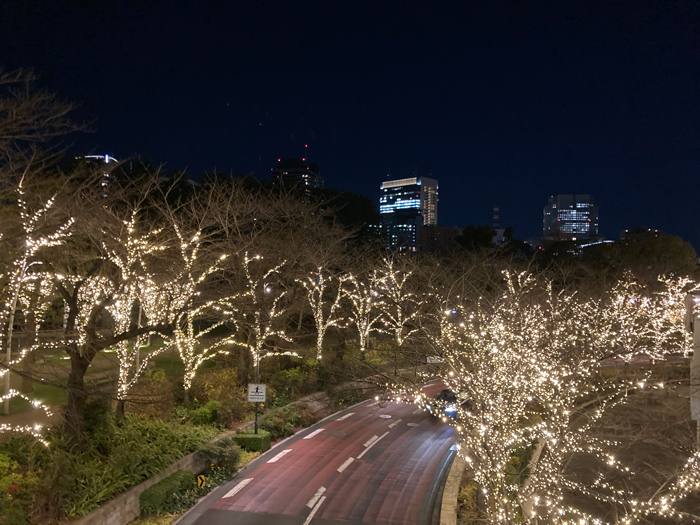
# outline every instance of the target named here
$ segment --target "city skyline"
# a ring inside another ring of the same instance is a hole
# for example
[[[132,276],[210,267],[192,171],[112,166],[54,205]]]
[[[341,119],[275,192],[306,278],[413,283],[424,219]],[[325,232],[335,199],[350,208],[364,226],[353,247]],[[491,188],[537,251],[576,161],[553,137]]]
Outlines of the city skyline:
[[[72,153],[108,153],[122,159],[136,154],[194,175],[213,170],[266,177],[278,158],[310,157],[320,165],[327,186],[356,192],[376,201],[376,183],[388,173],[395,179],[431,173],[442,183],[441,225],[490,224],[493,203],[499,203],[502,225],[512,226],[520,239],[541,233],[541,210],[550,194],[591,193],[602,210],[600,234],[614,239],[620,230],[643,226],[679,235],[700,248],[700,227],[692,212],[700,199],[700,190],[694,182],[700,158],[700,110],[695,95],[700,88],[695,63],[700,41],[692,23],[700,13],[699,5],[682,3],[649,4],[627,1],[610,4],[568,3],[564,5],[446,1],[437,6],[408,1],[349,5],[308,2],[292,5],[274,2],[266,9],[253,5],[199,7],[189,3],[92,5],[66,2],[46,5],[8,0],[0,8],[0,68],[33,68],[40,77],[40,85],[79,105],[75,115],[95,132],[71,136]],[[313,27],[314,38],[305,39],[295,28]]]

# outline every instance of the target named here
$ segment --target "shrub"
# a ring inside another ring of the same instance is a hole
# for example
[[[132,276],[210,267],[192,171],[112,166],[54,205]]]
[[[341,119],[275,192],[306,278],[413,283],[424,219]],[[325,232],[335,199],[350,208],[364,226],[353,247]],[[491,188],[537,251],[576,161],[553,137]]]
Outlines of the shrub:
[[[146,417],[153,418],[166,419],[171,413],[175,405],[175,398],[173,381],[167,378],[163,370],[155,370],[146,372],[145,376],[135,383],[128,397],[125,407],[126,411]]]
[[[98,424],[93,430],[100,428],[96,435],[88,434],[84,452],[77,454],[67,453],[68,441],[60,428],[51,432],[49,439],[51,444],[48,449],[36,441],[32,445],[26,437],[3,446],[3,450],[24,469],[43,470],[38,476],[39,482],[33,491],[31,505],[35,514],[41,514],[36,521],[47,522],[67,516],[84,515],[129,486],[134,485],[156,474],[187,453],[195,451],[204,443],[217,434],[218,430],[213,427],[182,425],[155,420],[143,420],[127,413],[120,425],[109,425],[110,432],[104,431],[104,426]]]
[[[330,398],[332,403],[339,407],[350,406],[358,403],[366,399],[366,397],[362,389],[358,387],[350,387],[339,390],[337,390],[331,393]]]
[[[260,420],[259,427],[268,432],[273,440],[277,440],[288,436],[293,433],[293,426],[286,418],[282,409],[274,409],[267,412],[265,416]]]
[[[319,420],[314,413],[305,404],[295,404],[280,408],[269,410],[260,421],[260,427],[270,432],[272,439],[277,440],[292,435],[295,428],[309,426]]]
[[[157,514],[163,512],[168,512],[168,509],[173,506],[174,499],[177,499],[177,494],[186,491],[195,485],[195,476],[192,472],[180,470],[172,475],[167,477],[143,492],[140,497],[140,508],[142,512],[149,514]]]
[[[471,480],[465,485],[461,485],[458,496],[458,503],[461,509],[473,512],[477,510],[477,501],[478,485],[475,481]]]
[[[204,370],[194,377],[191,392],[194,398],[201,402],[207,403],[213,401],[217,401],[221,403],[217,411],[216,423],[228,427],[232,422],[245,420],[254,410],[254,405],[247,402],[247,388],[239,383],[238,372],[235,368]]]
[[[37,482],[36,474],[30,472],[21,472],[18,463],[5,454],[0,454],[0,525],[11,525],[27,523],[31,506],[32,497],[31,490]]]
[[[254,434],[252,428],[243,432],[236,434],[233,439],[240,447],[247,451],[254,452],[263,452],[270,449],[271,445],[271,434],[265,430],[259,429],[257,435]]]
[[[224,438],[212,444],[208,444],[204,446],[197,451],[197,456],[211,468],[217,467],[229,474],[235,472],[241,462],[242,453],[241,449],[232,438]]]
[[[222,403],[215,400],[213,400],[206,403],[207,404],[190,412],[190,420],[195,425],[205,425],[217,423],[219,419],[219,413]]]

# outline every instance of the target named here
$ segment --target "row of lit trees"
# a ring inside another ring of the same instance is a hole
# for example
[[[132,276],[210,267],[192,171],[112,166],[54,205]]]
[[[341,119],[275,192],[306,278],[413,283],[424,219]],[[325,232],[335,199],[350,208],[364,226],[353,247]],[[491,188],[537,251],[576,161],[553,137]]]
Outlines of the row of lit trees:
[[[293,196],[249,191],[237,180],[208,181],[195,193],[175,195],[180,181],[163,181],[156,172],[133,179],[111,178],[105,195],[100,184],[105,178],[102,166],[83,165],[69,174],[52,173],[48,184],[26,175],[4,192],[3,250],[2,327],[6,348],[13,359],[1,372],[8,380],[10,368],[27,380],[37,380],[30,363],[36,351],[66,351],[70,365],[67,381],[66,428],[74,445],[83,443],[85,399],[89,397],[84,378],[95,358],[106,349],[115,349],[119,368],[117,380],[118,411],[122,414],[128,394],[153,357],[168,348],[176,349],[184,365],[185,403],[196,371],[204,361],[237,348],[247,349],[245,370],[258,366],[261,359],[276,355],[297,355],[305,348],[290,337],[291,317],[310,311],[316,326],[315,358],[323,358],[324,338],[329,327],[355,325],[363,353],[371,333],[391,330],[399,346],[417,329],[412,324],[420,305],[407,283],[412,271],[399,270],[394,259],[363,260],[352,274],[343,259],[348,232],[336,227],[321,208]],[[24,331],[20,352],[11,353],[15,327]],[[146,341],[155,335],[165,344],[144,348]],[[60,328],[56,324],[57,311],[63,313]]]
[[[613,357],[628,361],[641,352],[659,360],[671,353],[689,353],[692,342],[683,325],[686,293],[697,286],[687,278],[660,277],[657,283],[643,289],[629,274],[608,289],[586,290],[580,282],[570,286],[554,272],[504,270],[500,276],[494,275],[493,268],[474,269],[481,278],[467,285],[457,282],[434,290],[437,308],[423,319],[421,332],[446,366],[445,385],[469,403],[458,405],[455,419],[441,416],[445,404],[425,396],[417,386],[413,391],[416,403],[431,410],[456,428],[460,450],[483,494],[490,523],[603,523],[600,517],[572,502],[570,495],[579,493],[616,510],[618,523],[630,523],[645,516],[688,518],[673,505],[700,487],[699,454],[692,455],[661,491],[646,499],[629,488],[630,469],[615,457],[620,444],[597,438],[596,424],[614,408],[627,400],[627,396],[638,390],[665,388],[663,384],[649,384],[647,371],[633,380],[606,381],[600,371]],[[530,448],[534,451],[525,482],[512,481],[507,468],[516,451]],[[578,455],[597,467],[598,476],[595,480],[577,479],[568,468],[572,459]],[[395,393],[403,392],[407,385],[396,385]]]

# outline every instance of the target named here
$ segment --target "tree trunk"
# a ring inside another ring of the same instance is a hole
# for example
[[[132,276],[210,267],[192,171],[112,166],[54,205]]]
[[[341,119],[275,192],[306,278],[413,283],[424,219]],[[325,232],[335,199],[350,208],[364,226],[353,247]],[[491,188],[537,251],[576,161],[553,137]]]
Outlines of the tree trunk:
[[[301,334],[303,317],[304,308],[305,304],[302,302],[299,313],[298,323],[297,328],[297,332]]]
[[[34,392],[33,381],[31,378],[34,374],[34,366],[36,362],[36,357],[33,352],[28,352],[23,361],[22,392],[26,394]]]
[[[183,405],[184,407],[189,409],[190,405],[190,401],[189,390],[187,389],[184,390]]]
[[[118,421],[122,421],[124,417],[125,411],[125,404],[126,400],[124,399],[118,399],[117,404],[116,414],[117,418]]]
[[[84,378],[91,361],[85,356],[80,354],[77,349],[71,349],[71,368],[67,384],[68,397],[65,418],[66,423],[65,426],[69,441],[70,446],[79,450],[83,449],[85,438],[85,426],[84,422],[85,414],[85,405],[87,398],[87,391],[85,387]]]
[[[36,362],[35,350],[27,353],[23,361],[22,392],[26,394],[34,391],[32,378],[34,372],[34,365]],[[33,309],[29,308],[26,313],[25,326],[27,337],[27,347],[31,349],[35,345],[37,340],[35,314]]]

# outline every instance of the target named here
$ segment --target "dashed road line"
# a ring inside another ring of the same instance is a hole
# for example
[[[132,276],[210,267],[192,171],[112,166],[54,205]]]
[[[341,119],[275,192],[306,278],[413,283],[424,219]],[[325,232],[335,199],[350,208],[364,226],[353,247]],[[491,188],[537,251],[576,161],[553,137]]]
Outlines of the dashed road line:
[[[370,446],[374,441],[378,439],[378,437],[379,436],[375,435],[371,438],[366,442],[365,442],[363,446],[366,447]]]
[[[419,408],[413,412],[414,415],[418,414],[424,411],[424,409],[423,408]]]
[[[387,431],[381,436],[376,439],[359,455],[358,455],[357,459],[361,459],[368,451],[382,439],[387,435],[390,433]]]
[[[388,426],[388,428],[392,428],[399,424],[399,423],[404,420],[401,419],[399,419],[397,420]]]
[[[312,432],[303,438],[304,439],[310,439],[314,437],[316,435],[324,431],[324,428],[320,428],[322,429],[318,429]]]
[[[354,415],[354,412],[352,412],[347,414],[335,420],[336,421],[342,421],[348,418],[353,415]]]
[[[326,490],[326,488],[322,486],[317,490],[317,491],[313,497],[307,502],[306,506],[310,507],[308,508],[313,508]]]
[[[354,461],[354,458],[350,457],[336,470],[341,473]]]
[[[232,489],[223,496],[223,498],[229,498],[234,496],[235,495],[254,479],[255,478],[248,478],[243,480],[239,483]]]
[[[293,450],[291,449],[286,449],[281,452],[268,461],[266,462],[268,463],[272,463],[276,462],[287,454],[291,452]]]
[[[320,499],[309,515],[304,523],[304,525],[309,525],[315,514],[323,502],[326,498],[325,496],[324,496],[320,498]]]

